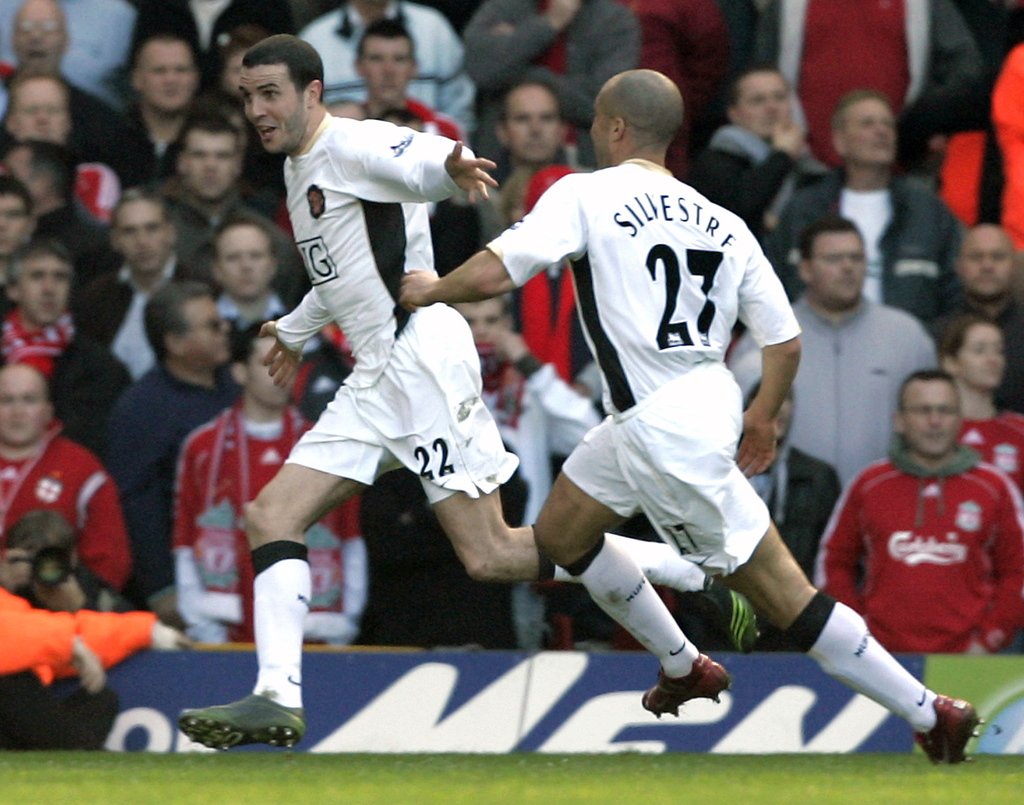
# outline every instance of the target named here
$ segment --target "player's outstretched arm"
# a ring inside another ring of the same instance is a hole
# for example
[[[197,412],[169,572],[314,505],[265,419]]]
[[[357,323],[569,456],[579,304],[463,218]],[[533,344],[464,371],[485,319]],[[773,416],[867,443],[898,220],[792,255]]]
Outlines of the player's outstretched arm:
[[[263,324],[260,331],[261,336],[274,338],[275,342],[263,360],[264,365],[268,366],[268,370],[275,384],[280,387],[286,386],[295,376],[298,370],[301,358],[299,354],[287,348],[278,338],[276,321],[268,321]]]
[[[762,351],[762,378],[759,391],[744,413],[742,438],[737,457],[737,464],[748,478],[767,470],[775,457],[777,444],[776,421],[780,407],[788,395],[799,364],[801,346],[799,336],[785,342],[764,347]]]
[[[478,157],[467,157],[464,153],[463,143],[459,140],[445,160],[445,169],[458,186],[467,193],[470,201],[475,201],[488,198],[488,187],[498,187],[498,182],[487,172],[496,169],[496,164],[490,160]]]
[[[494,252],[484,249],[477,253],[463,264],[442,278],[431,272],[413,271],[404,275],[399,300],[400,305],[410,311],[439,302],[447,303],[477,301],[506,293],[516,287],[503,263]]]

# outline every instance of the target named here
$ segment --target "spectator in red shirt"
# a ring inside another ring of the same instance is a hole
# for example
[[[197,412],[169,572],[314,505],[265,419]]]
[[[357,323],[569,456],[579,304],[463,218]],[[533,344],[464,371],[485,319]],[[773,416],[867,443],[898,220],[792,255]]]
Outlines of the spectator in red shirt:
[[[119,591],[128,579],[131,563],[129,543],[115,484],[94,455],[83,447],[60,435],[61,426],[54,418],[45,377],[33,366],[17,364],[0,368],[0,550],[5,546],[4,532],[30,510],[50,509],[58,512],[76,528],[76,549],[81,562],[109,586]]]
[[[173,536],[179,606],[193,637],[208,642],[253,641],[253,573],[249,548],[242,525],[242,509],[279,470],[295,444],[311,425],[289,402],[291,386],[277,386],[262,362],[274,343],[272,338],[258,337],[260,322],[233,336],[232,374],[242,389],[242,400],[192,432],[182,448],[177,469]],[[356,635],[367,594],[366,551],[359,530],[359,501],[355,498],[327,514],[306,532],[313,583],[304,632],[306,639],[338,644],[350,643]]]
[[[956,442],[962,423],[960,401],[954,379],[945,371],[929,370],[912,373],[903,383],[894,420],[895,439],[888,459],[872,463],[858,475],[844,493],[826,531],[817,561],[816,580],[821,589],[862,613],[873,636],[896,652],[987,653],[997,651],[1009,644],[1024,621],[1024,547],[1024,516],[1020,495],[1009,477],[993,466],[981,463],[977,454]]]
[[[1004,336],[998,324],[976,314],[967,314],[952,321],[947,327],[939,346],[941,366],[956,379],[962,405],[963,420],[959,441],[979,453],[983,460],[1000,468],[1014,480],[1020,490],[1024,491],[1024,415],[1011,411],[999,409],[996,402],[996,393],[1002,381],[1007,363],[1004,348]]]

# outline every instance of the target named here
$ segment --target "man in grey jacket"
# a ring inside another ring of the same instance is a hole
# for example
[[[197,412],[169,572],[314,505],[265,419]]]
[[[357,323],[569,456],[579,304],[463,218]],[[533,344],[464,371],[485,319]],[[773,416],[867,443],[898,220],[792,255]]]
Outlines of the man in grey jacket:
[[[855,225],[848,220],[832,216],[810,225],[801,236],[799,272],[807,290],[793,308],[802,330],[803,351],[800,366],[793,385],[795,400],[790,438],[791,445],[834,466],[843,486],[868,464],[886,455],[901,381],[913,371],[937,366],[934,344],[921,323],[903,311],[870,301],[863,294],[866,265],[864,243]],[[742,387],[748,387],[760,374],[759,351],[748,334],[738,343],[728,362]]]

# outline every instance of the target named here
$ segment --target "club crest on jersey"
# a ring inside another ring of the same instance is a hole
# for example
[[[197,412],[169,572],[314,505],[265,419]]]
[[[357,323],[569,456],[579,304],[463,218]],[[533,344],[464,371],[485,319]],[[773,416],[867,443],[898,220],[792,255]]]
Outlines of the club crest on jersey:
[[[1003,471],[1009,473],[1015,473],[1019,470],[1018,451],[1015,445],[1003,443],[995,446],[993,453],[993,463]]]
[[[315,219],[320,219],[326,208],[326,203],[324,193],[318,186],[314,184],[309,187],[306,192],[307,199],[311,216]]]
[[[967,501],[960,504],[957,511],[955,520],[957,527],[964,531],[974,532],[978,531],[981,525],[981,507],[976,503],[972,501]]]
[[[397,158],[402,155],[411,143],[414,135],[410,133],[401,140],[398,144],[390,146],[393,156]]]
[[[43,503],[51,504],[57,501],[63,489],[63,484],[60,479],[51,475],[47,475],[40,479],[37,483],[35,490],[36,497]]]

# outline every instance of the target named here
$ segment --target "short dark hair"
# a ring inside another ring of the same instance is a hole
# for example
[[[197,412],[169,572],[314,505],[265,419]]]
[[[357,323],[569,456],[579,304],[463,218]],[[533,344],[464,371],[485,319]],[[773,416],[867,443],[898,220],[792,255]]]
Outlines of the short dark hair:
[[[500,120],[503,122],[507,120],[507,108],[508,100],[513,93],[525,87],[532,86],[536,86],[546,90],[554,98],[558,115],[561,120],[565,119],[561,96],[556,86],[551,82],[543,78],[537,77],[524,79],[515,83],[506,90],[502,97],[500,113]]]
[[[733,79],[728,88],[727,93],[727,105],[731,107],[738,103],[740,93],[739,89],[742,82],[752,75],[762,73],[769,73],[774,74],[780,77],[784,80],[788,88],[789,82],[785,76],[777,66],[769,62],[763,62],[744,69]]]
[[[184,309],[187,302],[197,298],[215,299],[213,290],[204,283],[192,280],[175,280],[168,283],[153,294],[146,304],[144,311],[144,324],[146,335],[158,363],[163,363],[167,355],[165,340],[168,334],[182,334],[188,331],[189,325],[184,314]]]
[[[188,137],[192,132],[197,131],[212,134],[230,134],[234,136],[239,150],[244,150],[246,143],[242,131],[224,114],[210,107],[201,107],[186,118],[179,133],[176,144],[179,151],[184,151]]]
[[[55,547],[67,550],[73,549],[75,544],[75,531],[71,524],[58,512],[47,509],[36,509],[26,513],[12,526],[8,534],[7,544],[8,548],[16,548],[34,553],[45,548]]]
[[[955,380],[951,374],[942,369],[934,368],[917,370],[909,374],[902,382],[899,389],[897,401],[899,410],[904,410],[904,399],[906,390],[911,383],[918,382],[926,382],[939,381],[947,383],[957,392],[957,388]]]
[[[160,31],[135,42],[130,55],[131,70],[138,68],[138,63],[141,52],[149,43],[160,42],[168,44],[183,44],[191,55],[193,68],[198,69],[198,55],[194,45],[186,38],[171,31]]]
[[[837,215],[826,215],[809,224],[801,233],[799,241],[799,247],[801,258],[808,261],[812,258],[815,245],[817,240],[821,235],[837,233],[854,233],[863,243],[863,237],[855,224],[850,220]]]
[[[238,212],[228,216],[215,227],[210,241],[213,252],[216,256],[218,242],[224,233],[235,228],[245,226],[257,229],[266,237],[272,254],[276,261],[278,256],[275,239],[275,234],[270,223],[265,220],[250,213]]]
[[[125,190],[111,212],[110,223],[111,228],[116,227],[119,214],[128,203],[147,202],[158,208],[164,221],[169,221],[170,217],[165,197],[150,187],[144,186],[137,186]]]
[[[232,328],[230,336],[231,363],[244,363],[248,361],[252,354],[256,343],[259,339],[262,322],[255,322],[242,329]]]
[[[7,270],[7,282],[12,285],[19,280],[26,261],[38,256],[54,257],[69,268],[72,279],[74,275],[74,263],[71,253],[62,243],[52,238],[40,237],[31,240],[27,243],[19,247],[12,253]]]
[[[261,41],[247,50],[242,62],[243,67],[249,68],[261,66],[282,64],[286,66],[290,79],[301,93],[314,79],[323,83],[324,71],[322,59],[316,49],[298,37],[288,34],[276,34]]]
[[[998,324],[992,320],[974,313],[968,313],[956,317],[949,322],[943,330],[939,346],[939,357],[955,358],[963,347],[969,330],[975,326],[986,325],[1002,332]]]
[[[33,211],[33,202],[30,193],[23,183],[12,175],[4,174],[0,174],[0,197],[5,196],[14,196],[20,199],[23,203],[27,214],[31,215]]]
[[[32,175],[44,174],[50,178],[58,195],[67,202],[71,202],[76,176],[76,163],[71,151],[65,147],[51,142],[29,139],[14,144],[7,153],[19,148],[25,148],[29,152]]]
[[[358,41],[357,52],[357,58],[363,58],[366,39],[373,37],[388,39],[405,39],[409,42],[411,55],[415,61],[415,44],[407,28],[400,20],[386,17],[369,24]]]

